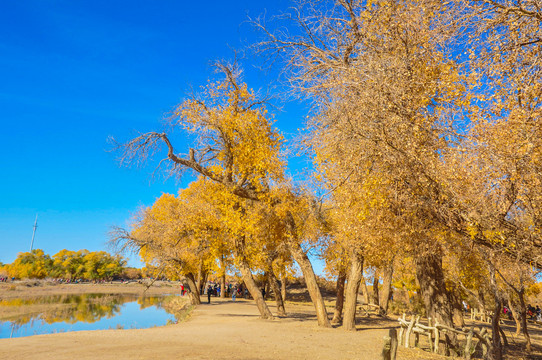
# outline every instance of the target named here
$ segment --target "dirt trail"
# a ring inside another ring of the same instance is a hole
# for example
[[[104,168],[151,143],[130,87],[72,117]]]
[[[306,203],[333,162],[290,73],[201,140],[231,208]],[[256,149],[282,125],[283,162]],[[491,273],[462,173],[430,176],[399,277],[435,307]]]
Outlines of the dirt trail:
[[[365,325],[365,330],[354,332],[345,332],[339,329],[326,329],[318,328],[311,306],[289,304],[286,309],[291,313],[291,317],[269,321],[259,319],[257,309],[253,302],[240,299],[235,302],[213,298],[211,305],[203,304],[196,309],[188,321],[180,324],[140,330],[110,330],[77,332],[35,336],[22,338],[0,339],[0,359],[95,359],[247,359],[378,359],[382,348],[382,338],[387,333],[386,324],[381,323],[371,329],[371,324]]]

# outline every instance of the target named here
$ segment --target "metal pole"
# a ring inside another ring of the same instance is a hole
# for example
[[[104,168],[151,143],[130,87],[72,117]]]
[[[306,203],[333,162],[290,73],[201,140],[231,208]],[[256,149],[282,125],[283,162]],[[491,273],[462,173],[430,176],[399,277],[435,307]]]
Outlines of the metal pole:
[[[31,245],[30,250],[31,253],[33,249],[33,246],[35,235],[36,230],[37,226],[37,221],[38,215],[36,215],[35,223],[33,227],[33,233]]]

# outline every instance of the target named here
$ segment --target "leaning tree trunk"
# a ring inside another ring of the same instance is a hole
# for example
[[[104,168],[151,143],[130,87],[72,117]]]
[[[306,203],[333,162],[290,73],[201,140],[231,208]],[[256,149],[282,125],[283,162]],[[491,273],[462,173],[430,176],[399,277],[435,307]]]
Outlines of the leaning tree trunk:
[[[189,295],[190,300],[192,305],[197,305],[201,304],[200,295],[199,289],[197,285],[193,274],[191,273],[190,273],[185,276],[185,280],[190,290]]]
[[[382,291],[380,294],[380,305],[382,310],[385,315],[388,310],[389,303],[391,296],[391,287],[393,276],[394,268],[393,264],[394,260],[392,259],[385,267],[383,270],[383,278]]]
[[[512,319],[513,317],[516,327],[516,329],[515,336],[519,336],[522,331],[521,310],[520,308],[515,306],[518,304],[514,304],[511,298],[511,296],[508,297],[509,310],[510,310],[512,314]]]
[[[242,275],[243,280],[248,291],[255,301],[259,311],[262,319],[273,319],[273,316],[266,303],[264,299],[260,290],[255,282],[246,258],[244,254],[245,243],[244,237],[241,237],[235,240],[235,253],[238,263],[239,269]]]
[[[318,323],[319,326],[326,327],[331,327],[324,301],[310,260],[299,244],[294,242],[289,244],[293,258],[299,266],[303,274],[310,297],[315,307]]]
[[[346,268],[341,267],[337,278],[336,287],[336,298],[335,309],[333,318],[331,322],[333,324],[340,324],[342,321],[342,316],[344,301],[344,296],[346,276]]]
[[[326,327],[331,327],[322,294],[318,285],[315,273],[309,258],[308,257],[301,247],[298,240],[296,225],[292,213],[287,213],[287,224],[290,235],[290,238],[288,243],[292,256],[299,266],[301,270],[306,283],[307,288],[312,301],[315,307],[318,323],[319,326]]]
[[[347,284],[345,294],[344,316],[343,323],[343,329],[348,330],[356,330],[355,323],[356,325],[355,317],[356,313],[357,297],[361,280],[362,278],[364,258],[359,250],[354,249],[351,253],[351,265],[347,280]]]
[[[268,281],[270,284],[274,294],[275,299],[277,306],[277,312],[278,316],[286,316],[286,312],[279,283],[277,278],[273,270],[272,264],[273,263],[269,261],[267,265],[267,269]]]

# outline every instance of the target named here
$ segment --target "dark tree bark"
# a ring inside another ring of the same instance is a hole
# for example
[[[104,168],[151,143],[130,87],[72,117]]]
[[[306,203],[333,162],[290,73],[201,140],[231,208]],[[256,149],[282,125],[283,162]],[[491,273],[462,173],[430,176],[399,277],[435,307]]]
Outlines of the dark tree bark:
[[[336,287],[336,298],[335,309],[333,318],[331,322],[333,324],[340,324],[342,321],[342,316],[344,301],[344,296],[346,277],[346,269],[341,267],[337,278]]]
[[[356,317],[357,295],[358,295],[360,283],[362,278],[364,258],[360,251],[356,249],[351,250],[351,263],[350,270],[348,274],[347,283],[345,294],[344,316],[343,321],[343,329],[351,331],[355,331]]]

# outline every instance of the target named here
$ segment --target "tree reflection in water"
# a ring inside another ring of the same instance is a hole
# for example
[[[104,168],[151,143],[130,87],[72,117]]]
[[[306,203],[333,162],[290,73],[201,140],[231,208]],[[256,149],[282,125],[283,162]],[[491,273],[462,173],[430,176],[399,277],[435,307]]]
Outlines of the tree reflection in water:
[[[43,324],[51,324],[62,322],[69,324],[82,323],[93,323],[105,318],[111,318],[119,314],[124,303],[136,301],[141,310],[153,306],[159,309],[163,309],[163,303],[167,298],[163,296],[143,296],[120,294],[80,294],[78,295],[59,295],[22,299],[10,299],[0,300],[0,322],[9,321],[11,328],[11,334],[22,326],[29,323],[31,327],[37,319]]]

